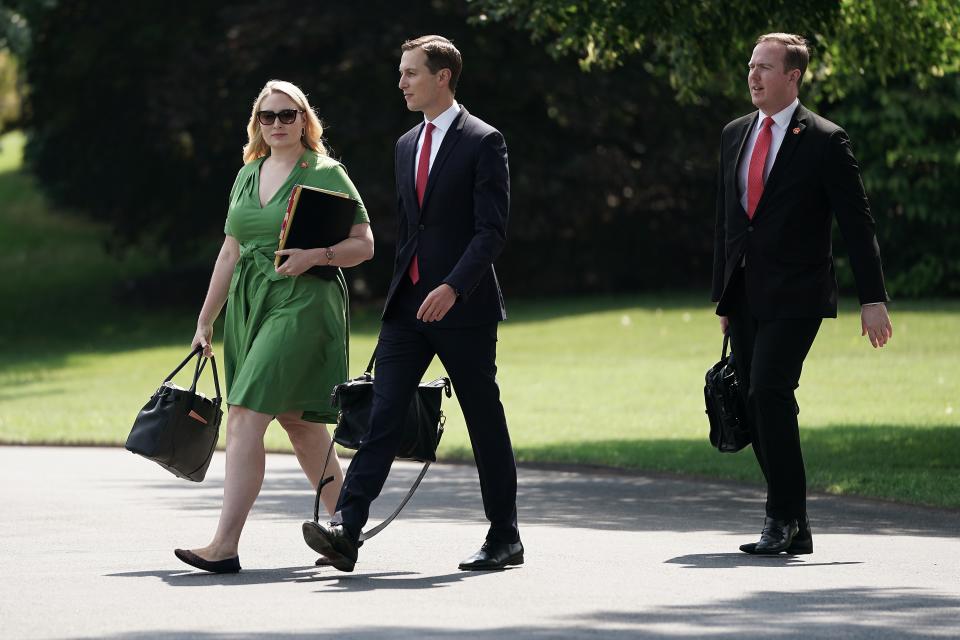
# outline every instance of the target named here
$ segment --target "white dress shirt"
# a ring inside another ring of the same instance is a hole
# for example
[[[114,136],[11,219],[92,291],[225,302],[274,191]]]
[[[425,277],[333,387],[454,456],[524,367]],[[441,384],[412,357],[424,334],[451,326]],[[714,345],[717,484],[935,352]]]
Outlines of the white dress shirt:
[[[765,183],[773,165],[794,113],[800,102],[796,98],[791,104],[781,111],[771,116],[774,122],[771,128],[771,143],[765,162],[763,177]],[[763,121],[768,115],[761,110],[758,118],[745,143],[738,168],[738,185],[740,196],[740,202],[744,210],[747,211],[747,185],[750,162],[755,145],[761,129]]]
[[[450,107],[434,119],[432,123],[436,128],[432,131],[431,148],[431,152],[429,162],[429,169],[432,169],[433,164],[446,132],[449,130],[461,109],[458,103],[455,100]],[[413,169],[414,177],[414,184],[416,184],[417,173],[426,130],[426,126],[424,126],[418,139],[417,148]],[[425,122],[432,122],[425,117]]]

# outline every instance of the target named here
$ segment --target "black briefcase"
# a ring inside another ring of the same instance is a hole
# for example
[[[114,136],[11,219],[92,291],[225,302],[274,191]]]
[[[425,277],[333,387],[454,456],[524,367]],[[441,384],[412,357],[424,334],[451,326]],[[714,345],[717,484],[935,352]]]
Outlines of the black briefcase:
[[[211,400],[196,391],[197,382],[208,359],[202,356],[202,347],[197,347],[165,380],[140,411],[136,418],[125,445],[127,450],[152,460],[178,477],[197,482],[203,481],[217,443],[223,413],[221,407],[222,400],[215,360],[211,355],[209,359],[217,396]],[[189,389],[185,389],[170,381],[193,357],[197,358],[193,380]]]
[[[436,461],[436,451],[443,433],[444,416],[441,410],[442,395],[451,396],[451,384],[449,378],[443,377],[427,383],[421,383],[411,402],[402,430],[401,442],[396,458],[430,463]],[[368,435],[373,395],[373,378],[372,371],[375,358],[375,352],[363,375],[335,386],[331,398],[332,405],[338,409],[338,420],[332,439],[344,448],[357,450]]]
[[[721,452],[737,452],[751,443],[751,437],[747,413],[736,372],[733,363],[733,354],[727,355],[729,336],[724,335],[721,360],[706,372],[704,391],[706,410],[710,425],[709,439],[711,444]]]

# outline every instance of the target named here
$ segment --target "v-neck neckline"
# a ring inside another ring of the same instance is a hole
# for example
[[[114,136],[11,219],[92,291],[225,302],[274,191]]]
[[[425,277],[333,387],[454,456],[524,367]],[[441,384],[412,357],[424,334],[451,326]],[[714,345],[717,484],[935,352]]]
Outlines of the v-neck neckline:
[[[258,167],[256,168],[254,186],[256,202],[261,210],[265,209],[275,200],[277,196],[287,185],[304,162],[304,157],[312,150],[306,149],[296,161],[285,179],[266,202],[261,201],[260,193],[261,173],[264,162],[270,156],[266,155],[260,158]]]

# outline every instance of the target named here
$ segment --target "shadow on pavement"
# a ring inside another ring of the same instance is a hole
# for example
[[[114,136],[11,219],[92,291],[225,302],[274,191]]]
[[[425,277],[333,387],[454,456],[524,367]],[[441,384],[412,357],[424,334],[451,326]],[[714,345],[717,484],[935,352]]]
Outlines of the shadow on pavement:
[[[321,569],[310,566],[244,570],[237,574],[217,574],[195,571],[148,570],[108,574],[104,577],[142,578],[149,577],[158,578],[168,585],[176,587],[235,586],[292,583],[314,583],[327,586],[321,592],[361,592],[397,589],[413,589],[417,590],[443,587],[469,579],[496,574],[501,572],[474,572],[460,571],[448,574],[421,576],[418,572],[400,571],[369,573],[340,573],[333,569]]]
[[[740,552],[732,553],[718,553],[690,554],[676,557],[665,561],[665,563],[680,565],[684,568],[699,568],[722,569],[742,567],[815,567],[864,564],[862,561],[845,561],[818,563],[806,561],[807,556],[800,557],[791,555],[762,556],[745,554]]]
[[[960,615],[960,599],[909,589],[848,588],[798,592],[786,600],[781,592],[757,592],[748,598],[720,598],[709,604],[654,607],[629,613],[603,610],[558,620],[555,625],[503,627],[480,629],[436,629],[428,627],[375,627],[367,625],[337,630],[330,635],[358,640],[389,637],[429,640],[447,639],[453,635],[464,640],[499,640],[503,638],[566,638],[605,640],[699,638],[703,637],[744,640],[831,638],[920,640],[945,637]],[[307,633],[244,633],[228,634],[199,631],[148,630],[100,637],[136,640],[151,638],[225,638],[229,640],[265,639],[269,640],[317,638],[323,631]]]
[[[592,474],[521,468],[519,475],[518,515],[521,527],[529,524],[620,531],[660,531],[669,532],[720,531],[746,535],[746,542],[758,536],[763,523],[763,489],[733,483],[619,474]],[[960,511],[885,504],[880,509],[875,501],[815,495],[807,500],[814,534],[898,535],[958,537],[960,530]],[[465,465],[434,465],[400,518],[430,522],[485,523],[476,468]],[[268,472],[254,511],[283,520],[305,520],[312,516],[313,494],[299,470],[287,469]],[[222,496],[222,480],[210,478],[200,487],[172,480],[144,483],[144,488],[163,489],[157,500],[168,502],[171,509],[219,512]],[[373,503],[371,525],[390,512],[407,490],[420,467],[412,464],[396,464],[380,498]]]

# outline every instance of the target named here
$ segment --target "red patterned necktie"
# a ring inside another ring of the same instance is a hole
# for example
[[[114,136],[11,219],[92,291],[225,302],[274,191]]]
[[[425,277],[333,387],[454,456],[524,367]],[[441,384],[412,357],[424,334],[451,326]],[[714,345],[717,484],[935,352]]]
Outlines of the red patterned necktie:
[[[432,147],[432,132],[437,127],[432,123],[427,123],[426,130],[417,168],[416,179],[416,189],[418,200],[418,204],[422,207],[426,187],[429,173],[430,162],[430,158]],[[419,277],[418,257],[415,253],[408,269],[408,274],[413,284],[417,284]]]
[[[748,217],[752,219],[762,195],[764,186],[764,170],[772,139],[771,128],[774,120],[768,116],[764,120],[753,150],[749,166],[747,186],[748,205],[747,210]]]

